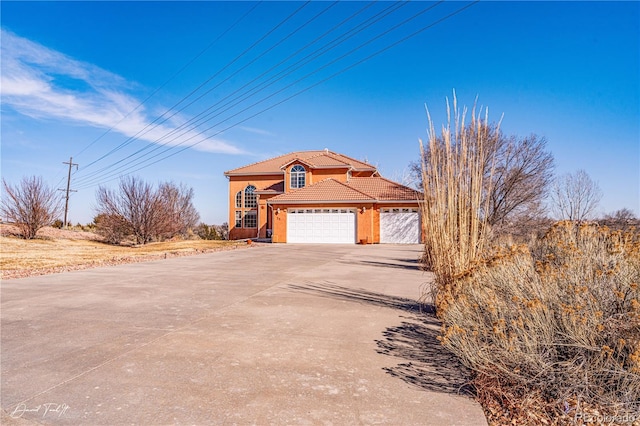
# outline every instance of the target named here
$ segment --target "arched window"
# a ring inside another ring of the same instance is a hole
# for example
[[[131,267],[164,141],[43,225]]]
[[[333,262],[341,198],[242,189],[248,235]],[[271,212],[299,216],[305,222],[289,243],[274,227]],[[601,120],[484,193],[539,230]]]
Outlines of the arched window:
[[[292,189],[302,188],[305,186],[306,176],[306,171],[304,167],[300,165],[295,165],[291,170],[291,176],[290,185]]]
[[[235,207],[237,208],[241,208],[242,206],[242,191],[238,191],[236,194],[235,199]]]
[[[253,208],[257,207],[257,197],[255,193],[256,187],[252,185],[250,185],[245,188],[244,193],[244,207],[247,208]]]

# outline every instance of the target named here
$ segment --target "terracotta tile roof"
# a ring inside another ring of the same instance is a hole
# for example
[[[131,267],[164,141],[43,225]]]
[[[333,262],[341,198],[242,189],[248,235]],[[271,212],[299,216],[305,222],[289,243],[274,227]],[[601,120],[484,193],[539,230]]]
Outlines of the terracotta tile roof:
[[[268,201],[272,203],[311,202],[327,202],[336,201],[341,202],[346,201],[375,202],[370,196],[350,187],[346,184],[330,178],[315,184],[277,196]]]
[[[276,196],[270,200],[271,203],[312,202],[321,203],[335,201],[342,202],[346,201],[363,202],[390,201],[403,201],[408,202],[419,201],[423,195],[418,191],[381,177],[366,177],[362,178],[354,177],[346,184],[330,178],[309,186]]]
[[[349,180],[348,185],[357,190],[367,194],[380,201],[415,201],[420,200],[424,197],[421,192],[384,178],[380,177],[354,177]]]
[[[262,174],[278,174],[282,173],[282,167],[296,160],[300,160],[312,167],[350,167],[354,170],[377,170],[374,166],[334,152],[326,150],[318,150],[314,151],[303,151],[290,153],[266,160],[224,172],[225,175]]]
[[[284,191],[284,181],[280,181],[267,187],[259,189],[254,192],[258,193],[283,193]]]
[[[335,156],[330,153],[323,152],[322,154],[306,159],[306,162],[315,167],[331,167],[348,168],[353,167],[346,159],[342,160]]]

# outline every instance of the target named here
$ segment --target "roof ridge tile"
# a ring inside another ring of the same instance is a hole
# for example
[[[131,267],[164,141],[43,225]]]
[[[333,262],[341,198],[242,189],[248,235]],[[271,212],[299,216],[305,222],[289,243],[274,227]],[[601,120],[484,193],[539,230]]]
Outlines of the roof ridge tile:
[[[225,174],[229,174],[234,172],[237,170],[249,168],[260,164],[276,160],[283,157],[294,157],[302,153],[321,152],[317,150],[308,150],[306,151],[296,151],[283,154],[274,157],[261,160],[242,166],[226,171]],[[278,172],[273,172],[276,173]]]

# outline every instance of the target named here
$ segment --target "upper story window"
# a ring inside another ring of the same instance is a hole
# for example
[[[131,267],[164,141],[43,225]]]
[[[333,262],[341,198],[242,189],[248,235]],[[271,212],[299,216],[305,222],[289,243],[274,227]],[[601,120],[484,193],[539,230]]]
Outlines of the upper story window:
[[[242,191],[238,191],[236,194],[235,199],[235,207],[237,208],[241,208],[242,206]]]
[[[296,165],[292,167],[290,174],[290,186],[292,189],[303,188],[306,182],[306,171],[304,167],[300,165]]]
[[[245,188],[244,193],[244,207],[247,208],[253,208],[257,207],[257,197],[255,193],[256,187],[252,185],[250,185]]]

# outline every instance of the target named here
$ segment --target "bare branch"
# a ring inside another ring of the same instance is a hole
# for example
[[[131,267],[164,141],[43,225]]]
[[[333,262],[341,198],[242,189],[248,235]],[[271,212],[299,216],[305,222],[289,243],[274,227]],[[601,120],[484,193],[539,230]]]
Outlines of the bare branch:
[[[31,239],[35,237],[38,230],[45,226],[51,225],[57,218],[61,211],[61,196],[52,188],[46,185],[41,177],[23,177],[20,183],[14,186],[9,184],[3,179],[3,196],[0,205],[0,211],[7,220],[14,222],[19,229],[22,237],[26,239]]]
[[[577,172],[568,174],[558,177],[554,183],[551,197],[552,203],[552,208],[556,216],[560,219],[575,221],[582,221],[590,219],[598,206],[602,196],[602,192],[598,184],[590,178],[588,174],[583,170],[578,170]]]
[[[161,183],[158,189],[136,177],[125,177],[120,180],[118,192],[103,187],[99,188],[96,194],[98,215],[95,221],[99,232],[112,242],[119,242],[129,235],[139,244],[145,244],[154,240],[159,240],[171,238],[177,235],[186,235],[187,231],[194,228],[198,224],[199,216],[192,203],[194,194],[192,189],[185,186],[172,183]]]

